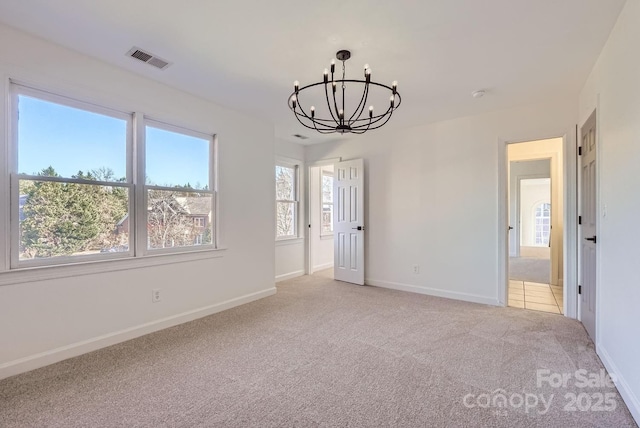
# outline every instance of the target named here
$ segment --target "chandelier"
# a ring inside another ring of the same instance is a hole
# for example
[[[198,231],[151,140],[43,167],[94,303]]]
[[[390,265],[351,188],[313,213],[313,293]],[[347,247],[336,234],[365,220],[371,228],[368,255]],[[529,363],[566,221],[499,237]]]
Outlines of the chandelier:
[[[394,111],[400,106],[401,98],[397,90],[397,82],[393,82],[391,86],[371,81],[371,70],[367,63],[364,67],[364,80],[346,79],[346,73],[345,62],[352,56],[349,50],[341,50],[336,53],[336,59],[342,62],[342,79],[335,79],[335,59],[330,62],[330,77],[328,68],[324,70],[323,81],[300,87],[298,81],[294,81],[294,92],[289,96],[288,103],[289,107],[294,113],[297,120],[306,128],[313,129],[323,134],[338,133],[345,133],[362,134],[369,130],[380,128],[389,121]],[[308,94],[310,88],[324,86],[324,96],[326,100],[326,108],[322,107],[324,117],[316,117],[316,107],[311,105],[307,111],[302,104],[305,97],[301,95],[306,89]],[[389,91],[389,105],[382,114],[375,114],[373,105],[369,106],[366,115],[365,111],[370,93],[372,87]],[[345,100],[347,92],[347,83],[351,87],[362,87],[362,94],[359,102],[351,114],[346,113]]]

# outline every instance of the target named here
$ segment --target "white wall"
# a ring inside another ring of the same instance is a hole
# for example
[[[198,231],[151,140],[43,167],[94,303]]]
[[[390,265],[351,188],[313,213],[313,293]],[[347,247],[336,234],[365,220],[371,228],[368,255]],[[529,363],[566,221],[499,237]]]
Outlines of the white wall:
[[[334,243],[332,235],[326,236],[321,236],[321,203],[322,199],[321,188],[321,175],[322,171],[333,172],[333,165],[319,166],[309,168],[309,215],[311,227],[309,230],[309,236],[311,248],[311,271],[313,272],[332,267],[334,263]]]
[[[597,247],[597,350],[607,368],[619,377],[618,386],[635,418],[640,421],[640,315],[638,308],[640,301],[640,276],[638,272],[638,244],[640,240],[640,228],[637,223],[640,210],[640,58],[636,53],[640,34],[640,0],[628,0],[593,70],[580,95],[579,107],[580,127],[597,107],[599,195],[599,217],[597,227],[598,242]]]
[[[158,119],[203,132],[217,133],[219,141],[220,245],[227,248],[221,257],[95,274],[87,273],[67,278],[11,283],[20,279],[13,273],[0,273],[0,378],[222,309],[274,293],[274,244],[273,127],[269,124],[220,107],[204,100],[6,27],[0,25],[0,70],[2,99],[7,99],[8,77],[72,97],[126,111],[142,111]],[[0,106],[0,138],[7,139],[6,106],[4,101]],[[163,300],[159,303],[151,303],[151,288],[162,288]],[[0,177],[0,198],[6,202],[6,181]],[[151,74],[161,72],[145,68],[140,71]],[[8,237],[3,235],[0,242],[5,243]]]
[[[575,96],[539,104],[430,124],[403,130],[380,130],[365,134],[361,137],[308,147],[306,153],[308,163],[319,159],[341,157],[345,160],[363,158],[365,162],[366,284],[375,285],[492,304],[499,303],[499,267],[506,265],[506,251],[504,261],[500,260],[498,227],[507,227],[498,222],[499,191],[499,172],[499,156],[507,157],[503,142],[528,141],[565,135],[573,144],[576,119]],[[420,274],[413,274],[412,265],[420,265]]]
[[[275,241],[275,276],[276,282],[300,276],[305,274],[305,259],[306,245],[304,221],[305,197],[306,192],[305,185],[304,146],[275,138],[275,162],[282,160],[292,163],[298,164],[299,182],[299,204],[298,227],[299,238],[291,240]]]

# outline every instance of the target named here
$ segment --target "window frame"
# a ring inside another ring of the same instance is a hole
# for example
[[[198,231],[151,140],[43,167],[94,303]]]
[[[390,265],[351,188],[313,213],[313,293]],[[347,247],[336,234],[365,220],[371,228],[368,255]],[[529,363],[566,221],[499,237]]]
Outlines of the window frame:
[[[534,236],[533,238],[534,246],[541,247],[548,247],[551,237],[551,204],[548,202],[540,202],[534,205],[533,214]],[[549,220],[548,228],[548,234],[547,243],[538,243],[538,229],[540,225],[540,235],[543,239],[545,235],[545,226],[544,222],[545,218]],[[549,215],[547,216],[542,215],[538,216],[539,210],[543,215],[548,205],[548,209]],[[541,223],[538,222],[539,219]]]
[[[216,135],[211,135],[195,131],[143,116],[142,124],[137,131],[144,133],[139,141],[143,142],[142,149],[138,155],[138,173],[137,178],[143,193],[142,198],[138,199],[142,204],[137,208],[138,214],[136,223],[146,227],[138,227],[137,240],[137,249],[142,255],[179,253],[203,250],[217,250],[217,230],[215,226],[217,222],[217,206],[216,169]],[[153,249],[148,247],[148,217],[147,213],[148,201],[148,190],[173,191],[179,190],[186,191],[181,188],[168,186],[148,185],[146,181],[146,130],[147,126],[167,131],[181,134],[209,141],[209,179],[208,183],[209,190],[195,189],[185,190],[191,193],[203,193],[211,195],[211,215],[212,219],[208,226],[211,228],[212,240],[211,244],[197,244],[186,246]],[[140,150],[140,144],[137,149]]]
[[[274,167],[274,191],[276,186],[276,182],[275,169],[278,167],[289,168],[294,170],[293,190],[294,200],[284,200],[277,199],[277,193],[275,196],[275,211],[275,241],[286,241],[300,239],[300,195],[299,191],[300,187],[299,185],[300,177],[300,166],[297,162],[281,158],[276,160]],[[277,215],[278,203],[284,203],[293,204],[294,210],[293,216],[294,226],[294,234],[292,235],[278,236],[277,220],[278,221]]]
[[[333,237],[334,234],[333,229],[334,204],[333,183],[332,184],[332,202],[329,203],[324,201],[323,182],[324,177],[327,176],[331,177],[333,181],[335,179],[335,175],[333,171],[326,170],[321,168],[320,171],[320,221],[320,237]],[[331,232],[324,232],[323,223],[323,216],[324,212],[323,210],[325,205],[331,205]]]
[[[77,272],[88,273],[116,270],[217,257],[221,256],[219,244],[218,173],[218,144],[217,135],[195,131],[148,117],[140,112],[129,112],[104,106],[76,97],[68,96],[9,78],[4,83],[9,100],[6,113],[8,129],[5,151],[7,157],[1,172],[0,182],[4,180],[0,195],[7,203],[0,214],[3,219],[0,229],[8,235],[2,248],[2,259],[0,263],[0,284],[69,276]],[[20,202],[19,183],[21,179],[38,181],[72,183],[89,185],[128,188],[129,242],[129,251],[19,260],[20,236],[19,206]],[[20,95],[126,121],[126,182],[111,182],[20,174],[18,170],[18,156],[19,142],[18,127],[19,99]],[[146,221],[145,144],[146,125],[209,140],[209,190],[194,189],[195,192],[212,194],[211,221],[207,224],[211,229],[212,243],[147,251],[146,232]],[[158,256],[172,256],[170,260],[158,261]],[[144,217],[144,222],[139,221]]]
[[[132,163],[131,148],[133,144],[133,117],[129,114],[116,110],[28,86],[14,82],[10,82],[10,135],[8,147],[9,156],[8,181],[10,208],[8,231],[10,236],[8,252],[9,256],[8,270],[36,267],[61,265],[100,260],[106,260],[133,257],[134,253],[133,237],[135,226],[129,223],[129,250],[125,252],[113,253],[105,253],[71,256],[60,256],[48,258],[25,260],[19,260],[19,244],[20,239],[18,215],[19,211],[19,179],[50,182],[71,183],[102,186],[122,187],[129,189],[128,206],[129,214],[134,211],[134,185],[132,172],[133,168]],[[51,177],[26,174],[20,174],[18,170],[18,148],[19,144],[18,125],[19,95],[21,95],[64,106],[123,120],[126,122],[125,161],[126,183],[95,181],[62,177]]]

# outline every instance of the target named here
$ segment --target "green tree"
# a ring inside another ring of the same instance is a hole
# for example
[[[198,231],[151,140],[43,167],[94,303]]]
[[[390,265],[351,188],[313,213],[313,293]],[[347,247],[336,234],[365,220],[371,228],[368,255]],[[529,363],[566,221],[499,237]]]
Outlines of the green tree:
[[[117,222],[121,220],[128,211],[128,197],[126,188],[74,183],[43,181],[28,182],[20,186],[27,198],[23,207],[23,219],[21,223],[21,253],[26,258],[70,255],[89,250],[95,251],[111,245],[123,238],[114,233]],[[105,177],[109,170],[85,173],[81,171],[72,177],[92,181]],[[51,166],[41,171],[40,176],[57,177],[59,176]]]

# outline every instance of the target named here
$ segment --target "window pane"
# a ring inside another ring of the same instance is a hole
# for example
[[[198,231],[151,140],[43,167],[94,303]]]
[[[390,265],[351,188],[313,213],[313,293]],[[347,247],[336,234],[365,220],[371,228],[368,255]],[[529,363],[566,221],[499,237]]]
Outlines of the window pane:
[[[287,200],[292,201],[296,200],[295,195],[295,168],[286,167],[280,166],[276,166],[276,200]]]
[[[296,236],[295,223],[295,203],[289,202],[278,202],[276,208],[276,218],[277,236],[280,237]]]
[[[69,183],[63,183],[43,181],[19,180],[20,204],[18,208],[20,246],[19,251],[19,259],[47,258],[59,256],[74,256],[106,252],[126,252],[129,248],[129,218],[128,214],[129,188]]]
[[[18,172],[22,174],[35,175],[56,175],[67,178],[102,170],[102,175],[99,179],[107,181],[124,181],[126,176],[126,150],[127,120],[120,119],[22,95],[18,95],[19,118],[18,123]]]
[[[322,194],[323,202],[331,203],[333,200],[333,177],[331,176],[323,175],[322,178]]]
[[[333,233],[333,226],[332,222],[333,216],[333,205],[324,204],[322,210],[322,227],[321,234]]]
[[[185,187],[195,189],[209,189],[209,160],[210,140],[191,136],[146,125],[146,175],[147,184],[170,187]]]
[[[153,190],[148,190],[148,223],[147,227],[148,235],[148,249],[155,249],[192,246],[212,243],[212,195],[192,192]]]

